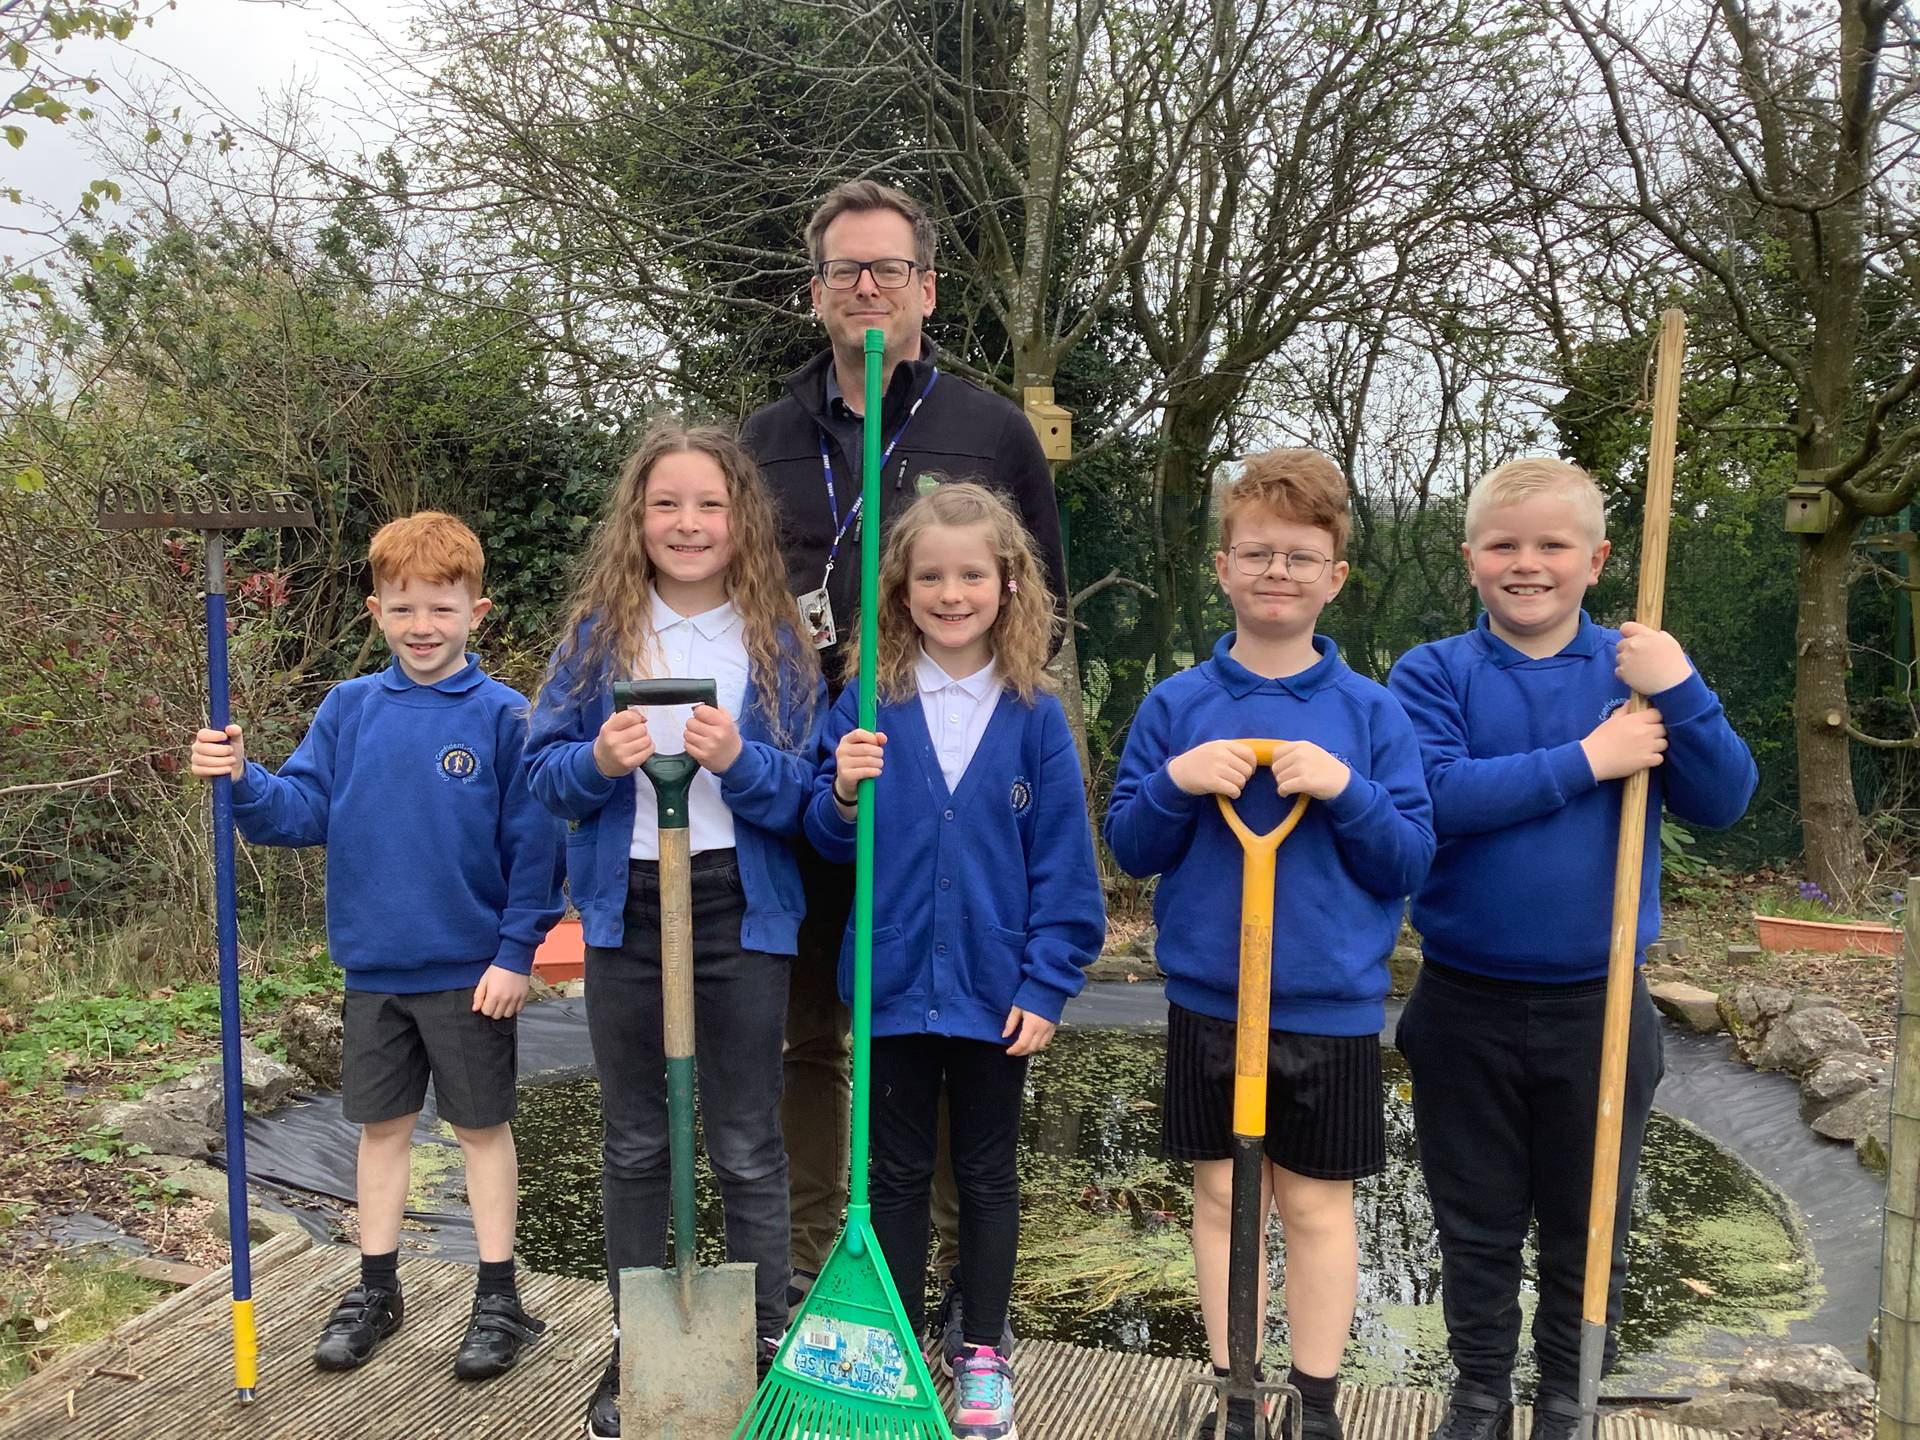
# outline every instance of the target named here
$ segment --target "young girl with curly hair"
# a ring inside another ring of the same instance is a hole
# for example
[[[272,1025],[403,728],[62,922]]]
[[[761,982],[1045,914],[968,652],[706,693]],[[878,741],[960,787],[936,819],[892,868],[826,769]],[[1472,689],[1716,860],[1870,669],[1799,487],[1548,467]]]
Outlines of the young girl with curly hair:
[[[572,825],[566,849],[569,889],[584,926],[588,1020],[603,1100],[603,1198],[608,1279],[617,1303],[619,1270],[665,1264],[670,1172],[661,994],[659,849],[654,788],[639,768],[652,753],[684,751],[702,765],[689,797],[697,1061],[702,1133],[723,1200],[728,1258],[756,1264],[756,1315],[764,1367],[787,1323],[789,1221],[786,1155],[779,1122],[788,971],[805,902],[790,841],[798,835],[812,777],[814,727],[825,689],[780,562],[773,508],[753,460],[729,432],[659,422],[625,464],[585,559],[563,640],[534,710],[527,760],[534,795]],[[630,677],[715,678],[718,704],[613,710],[611,683]],[[588,1434],[603,1440],[620,1436],[617,1349],[589,1405]]]
[[[946,1088],[966,1279],[965,1344],[954,1364],[957,1438],[1003,1440],[1013,1430],[1013,1372],[999,1349],[1013,1278],[1020,1218],[1015,1153],[1028,1057],[1045,1047],[1103,943],[1105,919],[1076,747],[1044,669],[1055,612],[1029,537],[1008,503],[980,485],[956,482],[933,489],[896,520],[882,558],[876,620],[877,730],[857,729],[857,688],[850,683],[828,720],[805,833],[824,857],[845,862],[853,858],[855,785],[875,778],[877,848],[874,879],[871,1191],[873,1225],[910,1322],[923,1322],[939,1100]],[[839,966],[842,997],[852,997],[851,934]]]

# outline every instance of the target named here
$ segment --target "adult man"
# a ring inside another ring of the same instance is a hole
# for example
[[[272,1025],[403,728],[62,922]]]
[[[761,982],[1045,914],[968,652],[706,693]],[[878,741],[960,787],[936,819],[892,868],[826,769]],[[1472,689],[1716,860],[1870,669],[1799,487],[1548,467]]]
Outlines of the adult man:
[[[831,684],[838,687],[841,650],[856,623],[865,331],[878,327],[885,335],[883,368],[881,525],[922,492],[944,481],[975,480],[1006,493],[1032,534],[1055,596],[1064,593],[1064,563],[1052,476],[1032,427],[1022,412],[1002,397],[940,367],[922,328],[936,305],[935,228],[919,205],[897,189],[866,180],[843,183],[826,196],[806,226],[813,306],[831,347],[784,381],[785,394],[749,417],[742,433],[781,506],[788,578],[816,632]],[[839,1229],[847,1188],[847,1016],[835,990],[836,962],[851,896],[851,872],[816,860],[804,870],[809,902],[790,988],[783,1115],[790,1162],[794,1268],[801,1290],[817,1274]],[[944,1327],[956,1335],[957,1290],[943,1306]],[[943,1251],[951,1253],[952,1224],[942,1223]],[[947,1208],[936,1192],[936,1214]]]

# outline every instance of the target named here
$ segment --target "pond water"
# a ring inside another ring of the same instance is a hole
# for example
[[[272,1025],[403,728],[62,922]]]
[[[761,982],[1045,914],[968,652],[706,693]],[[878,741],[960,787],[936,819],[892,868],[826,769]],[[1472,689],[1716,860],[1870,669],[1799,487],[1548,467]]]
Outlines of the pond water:
[[[1125,1350],[1199,1357],[1204,1352],[1188,1238],[1191,1168],[1158,1154],[1164,1036],[1136,1030],[1068,1029],[1034,1063],[1022,1131],[1023,1225],[1012,1320],[1018,1333]],[[1636,1191],[1620,1369],[1606,1387],[1613,1394],[1658,1393],[1688,1386],[1719,1337],[1779,1332],[1810,1311],[1818,1292],[1817,1274],[1804,1236],[1785,1198],[1695,1128],[1657,1113],[1650,1128]],[[1385,1051],[1389,1151],[1387,1171],[1358,1187],[1361,1268],[1358,1316],[1343,1373],[1351,1381],[1443,1387],[1452,1380],[1439,1304],[1439,1252],[1415,1154],[1408,1079],[1396,1052]],[[586,1079],[525,1086],[515,1129],[521,1163],[520,1258],[535,1268],[596,1278],[602,1273],[597,1084]],[[721,1220],[718,1198],[702,1163],[699,1249],[704,1263],[719,1259]],[[1268,1323],[1269,1363],[1284,1363],[1285,1319],[1277,1306]],[[1283,1254],[1277,1244],[1270,1259],[1277,1283]],[[1523,1310],[1531,1315],[1531,1256]],[[1531,1381],[1524,1337],[1521,1383]]]

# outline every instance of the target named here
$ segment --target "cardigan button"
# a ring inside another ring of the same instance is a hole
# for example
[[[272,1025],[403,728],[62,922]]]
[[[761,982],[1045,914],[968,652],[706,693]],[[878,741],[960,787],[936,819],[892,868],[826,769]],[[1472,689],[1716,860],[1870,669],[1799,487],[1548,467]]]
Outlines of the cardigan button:
[[[950,877],[941,877],[939,883],[940,889],[945,890],[950,889],[952,883]]]
[[[943,819],[947,821],[953,820],[954,816],[954,812],[950,807],[943,812]]]

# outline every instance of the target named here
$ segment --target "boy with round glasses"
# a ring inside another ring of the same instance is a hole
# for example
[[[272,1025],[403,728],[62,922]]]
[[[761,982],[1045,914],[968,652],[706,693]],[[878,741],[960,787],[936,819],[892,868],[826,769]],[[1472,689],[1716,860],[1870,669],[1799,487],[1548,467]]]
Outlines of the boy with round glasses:
[[[1204,662],[1159,684],[1141,705],[1129,733],[1105,823],[1105,836],[1120,866],[1134,875],[1158,874],[1156,959],[1168,976],[1169,1036],[1162,1133],[1168,1155],[1194,1162],[1193,1242],[1201,1308],[1213,1365],[1226,1373],[1232,1104],[1238,988],[1239,908],[1221,878],[1242,873],[1241,851],[1214,798],[1229,796],[1253,831],[1272,830],[1299,794],[1314,799],[1280,853],[1274,909],[1263,1216],[1269,1203],[1283,1222],[1292,1384],[1302,1396],[1302,1431],[1309,1440],[1338,1440],[1337,1375],[1354,1315],[1358,1269],[1352,1182],[1384,1168],[1385,1130],[1379,1043],[1391,954],[1406,897],[1424,878],[1435,844],[1415,733],[1400,706],[1380,685],[1354,674],[1314,624],[1347,578],[1348,487],[1337,466],[1318,450],[1284,449],[1250,457],[1224,499],[1216,574],[1237,622]],[[1282,739],[1268,782],[1241,739]],[[1229,1402],[1228,1436],[1262,1435],[1257,1416]]]

